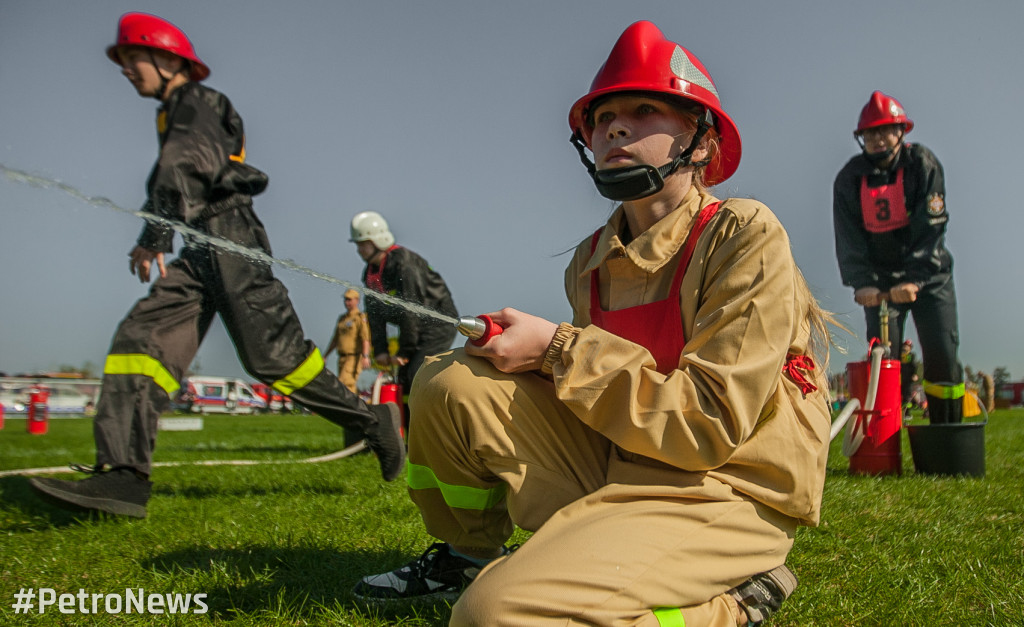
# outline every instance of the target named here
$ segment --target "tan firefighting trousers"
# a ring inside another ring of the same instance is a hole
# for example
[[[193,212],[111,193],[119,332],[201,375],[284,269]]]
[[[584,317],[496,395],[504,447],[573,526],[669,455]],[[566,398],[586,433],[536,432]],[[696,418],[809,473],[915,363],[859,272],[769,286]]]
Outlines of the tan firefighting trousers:
[[[362,370],[362,360],[360,354],[349,354],[347,355],[339,355],[337,362],[337,369],[339,381],[353,393],[357,393],[357,382]]]
[[[536,533],[517,551],[488,565],[454,606],[451,625],[511,626],[564,625],[735,625],[735,604],[725,592],[753,575],[785,563],[797,522],[701,474],[684,473],[664,465],[637,463],[599,434],[581,423],[555,396],[553,383],[535,373],[508,375],[458,350],[427,360],[414,382],[411,400],[417,419],[411,427],[409,443],[410,496],[420,509],[429,533],[458,547],[497,548],[509,538],[515,525]],[[697,476],[687,485],[679,476]]]

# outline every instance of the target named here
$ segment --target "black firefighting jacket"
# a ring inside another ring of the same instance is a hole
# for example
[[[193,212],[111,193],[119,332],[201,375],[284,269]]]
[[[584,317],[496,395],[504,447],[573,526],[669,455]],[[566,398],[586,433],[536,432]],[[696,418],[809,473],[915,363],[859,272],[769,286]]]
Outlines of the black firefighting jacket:
[[[182,222],[201,230],[205,220],[214,215],[244,206],[251,215],[251,196],[261,193],[267,186],[268,178],[263,172],[245,164],[245,140],[242,121],[227,97],[214,90],[191,81],[176,89],[158,111],[157,122],[160,153],[147,182],[148,198],[142,211]],[[167,253],[172,251],[173,230],[167,226],[147,222],[138,240],[138,245],[154,251]]]
[[[907,143],[901,149],[898,158],[887,170],[877,170],[862,154],[852,157],[835,178],[833,214],[836,251],[843,283],[855,289],[872,286],[884,290],[903,282],[911,282],[922,286],[935,276],[952,272],[952,258],[944,243],[948,215],[945,205],[944,175],[941,164],[930,150],[918,144]],[[904,195],[909,221],[908,226],[881,233],[869,232],[865,227],[861,203],[861,185],[865,176],[869,187],[895,183],[898,169],[904,170]]]
[[[458,314],[450,292],[443,278],[417,253],[399,246],[388,251],[381,273],[381,282],[385,293],[410,302],[416,303],[450,317],[457,318]],[[371,292],[366,299],[366,312],[370,327],[374,354],[388,353],[387,322],[399,327],[399,344],[396,356],[410,359],[418,350],[435,345],[440,341],[451,341],[454,324],[418,315],[373,297]],[[363,281],[365,285],[369,266],[363,271]]]

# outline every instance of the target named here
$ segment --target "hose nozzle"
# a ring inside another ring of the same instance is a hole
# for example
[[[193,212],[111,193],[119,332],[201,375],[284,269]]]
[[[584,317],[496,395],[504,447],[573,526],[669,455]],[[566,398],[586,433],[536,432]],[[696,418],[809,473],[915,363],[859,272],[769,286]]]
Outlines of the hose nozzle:
[[[503,328],[486,315],[482,315],[476,317],[468,316],[460,318],[456,325],[458,332],[469,338],[474,345],[481,346],[485,344],[490,338],[502,333]]]
[[[885,300],[884,298],[880,304],[879,315],[881,342],[887,358],[890,353],[891,349],[889,334],[889,320],[890,314],[887,302],[888,295]]]

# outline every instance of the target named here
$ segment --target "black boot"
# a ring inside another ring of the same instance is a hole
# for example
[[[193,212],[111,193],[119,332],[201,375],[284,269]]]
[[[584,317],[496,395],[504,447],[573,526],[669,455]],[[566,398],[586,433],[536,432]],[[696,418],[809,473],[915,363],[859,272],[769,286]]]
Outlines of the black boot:
[[[383,478],[387,481],[392,481],[400,476],[404,467],[406,454],[405,443],[401,434],[401,411],[395,403],[386,403],[377,405],[370,405],[369,409],[377,416],[376,424],[367,427],[364,431],[366,442],[370,449],[377,455]]]
[[[96,469],[91,477],[80,481],[72,481],[47,478],[32,478],[29,482],[30,486],[42,497],[49,502],[64,509],[95,511],[144,519],[147,515],[146,506],[151,494],[152,482],[139,476],[134,469],[125,466],[105,471]]]

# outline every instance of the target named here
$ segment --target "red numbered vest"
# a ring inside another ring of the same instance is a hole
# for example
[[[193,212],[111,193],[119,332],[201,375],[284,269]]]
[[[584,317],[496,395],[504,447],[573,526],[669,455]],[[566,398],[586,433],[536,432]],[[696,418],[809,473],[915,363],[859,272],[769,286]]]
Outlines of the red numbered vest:
[[[865,228],[872,233],[882,233],[909,226],[909,217],[905,202],[903,168],[897,171],[896,182],[878,187],[867,187],[867,177],[862,177],[860,195],[862,212]]]
[[[400,247],[397,245],[392,245],[386,252],[379,265],[375,270],[373,266],[368,265],[366,270],[365,283],[368,288],[380,293],[386,293],[382,281],[383,271],[389,255],[387,254]]]
[[[685,342],[679,298],[681,281],[690,263],[697,240],[721,204],[715,201],[702,209],[686,240],[677,269],[673,278],[669,294],[663,300],[613,311],[604,311],[600,304],[598,269],[591,272],[590,315],[592,323],[603,329],[648,349],[657,362],[657,371],[666,374],[677,368]],[[592,255],[600,235],[600,229],[594,235],[591,248]]]
[[[688,235],[667,297],[663,300],[613,311],[604,311],[600,304],[598,269],[591,271],[590,308],[591,322],[600,328],[648,349],[656,361],[658,373],[667,374],[677,368],[686,340],[684,336],[679,294],[681,282],[690,263],[698,239],[721,204],[716,202],[708,205],[699,213],[696,222]],[[781,371],[799,386],[804,396],[818,389],[809,381],[805,373],[815,369],[813,359],[807,355],[788,354]],[[591,250],[592,255],[600,236],[600,228],[593,236]]]

